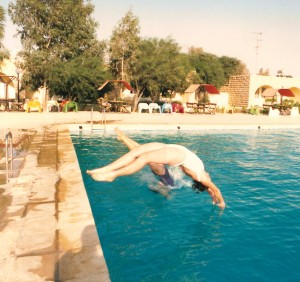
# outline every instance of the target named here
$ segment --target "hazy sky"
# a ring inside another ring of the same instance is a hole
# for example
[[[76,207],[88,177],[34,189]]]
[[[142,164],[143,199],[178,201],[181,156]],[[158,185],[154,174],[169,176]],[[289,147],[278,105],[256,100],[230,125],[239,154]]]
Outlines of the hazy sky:
[[[129,9],[140,19],[141,37],[173,38],[182,48],[184,52],[191,46],[203,48],[205,52],[213,53],[218,56],[224,56],[234,57],[245,63],[252,74],[256,73],[260,68],[269,69],[271,75],[275,75],[281,69],[285,74],[300,78],[300,0],[184,0],[114,0],[91,0],[95,7],[94,18],[100,24],[97,31],[98,39],[109,39],[113,29]],[[10,50],[20,47],[19,40],[13,37],[15,30],[7,14],[6,31],[4,46]],[[1,0],[1,4],[6,10],[9,0]]]

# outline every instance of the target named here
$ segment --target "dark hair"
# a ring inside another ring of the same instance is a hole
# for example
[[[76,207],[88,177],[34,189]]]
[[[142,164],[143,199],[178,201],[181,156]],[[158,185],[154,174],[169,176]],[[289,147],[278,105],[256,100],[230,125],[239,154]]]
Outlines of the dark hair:
[[[199,181],[194,180],[193,183],[192,187],[195,192],[197,193],[206,191],[209,188],[207,187]]]

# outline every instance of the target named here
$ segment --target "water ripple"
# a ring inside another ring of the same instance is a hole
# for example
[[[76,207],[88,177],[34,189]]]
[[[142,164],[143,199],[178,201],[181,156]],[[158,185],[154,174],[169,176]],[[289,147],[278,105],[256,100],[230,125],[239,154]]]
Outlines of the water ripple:
[[[130,136],[142,144],[152,140],[170,143],[177,143],[185,145],[201,156],[209,173],[220,188],[227,203],[227,209],[223,212],[211,205],[211,198],[206,193],[196,194],[190,189],[190,182],[183,178],[179,188],[171,191],[168,198],[148,190],[149,183],[156,181],[148,168],[132,176],[122,177],[111,183],[96,183],[83,173],[83,175],[112,281],[276,281],[300,281],[300,276],[298,271],[300,247],[300,191],[299,187],[300,135],[298,130],[283,131],[273,130],[252,131],[230,131],[221,133],[217,131],[193,132],[149,132],[145,133],[129,132]],[[107,164],[125,153],[127,149],[111,136],[95,136],[72,136],[82,171]]]

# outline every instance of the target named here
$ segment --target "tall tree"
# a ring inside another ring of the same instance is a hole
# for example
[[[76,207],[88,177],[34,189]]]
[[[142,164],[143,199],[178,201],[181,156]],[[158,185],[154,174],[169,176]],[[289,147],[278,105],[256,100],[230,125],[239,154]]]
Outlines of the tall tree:
[[[5,31],[4,27],[5,17],[5,12],[3,7],[1,5],[0,8],[0,64],[4,59],[9,57],[9,53],[8,52],[5,48],[2,42],[4,37]]]
[[[230,76],[237,75],[245,75],[249,74],[249,72],[244,64],[239,60],[238,59],[225,56],[223,56],[219,58],[220,63],[221,63],[226,81],[229,81]]]
[[[113,31],[110,40],[110,47],[109,49],[110,61],[109,63],[112,74],[115,79],[120,79],[130,81],[132,73],[131,72],[131,68],[136,62],[137,56],[137,52],[140,40],[139,33],[140,33],[139,20],[132,12],[130,9],[126,14],[120,21]]]
[[[202,48],[191,48],[189,53],[190,61],[191,64],[196,71],[200,79],[200,83],[204,83],[213,84],[217,87],[224,85],[226,80],[225,80],[223,68],[217,56],[203,51]]]
[[[98,96],[97,88],[106,80],[110,78],[107,71],[103,66],[101,59],[102,58],[85,55],[83,55],[66,62],[61,62],[57,64],[53,67],[49,73],[49,88],[53,94],[65,97],[70,100],[75,100],[80,103],[89,100],[96,100]]]
[[[185,80],[187,73],[187,69],[183,59],[180,53],[180,49],[177,43],[176,43],[170,38],[164,39],[151,38],[147,39],[142,39],[139,49],[138,59],[132,71],[132,79],[131,81],[134,87],[137,91],[137,93],[134,105],[134,110],[138,102],[145,92],[150,93],[151,98],[158,101],[160,94],[167,95],[179,89]]]
[[[4,37],[4,28],[5,16],[5,12],[3,7],[1,5],[0,7],[0,47],[2,47],[2,41]]]
[[[86,1],[82,0],[53,0],[49,1],[43,0],[18,0],[9,3],[9,15],[11,16],[13,23],[17,25],[23,47],[23,51],[20,54],[23,63],[21,68],[26,71],[24,75],[24,82],[36,89],[41,86],[49,84],[49,79],[54,79],[52,70],[62,63],[70,61],[89,52],[91,55],[98,56],[101,51],[100,45],[96,38],[96,30],[97,24],[91,17],[94,7],[89,0]]]

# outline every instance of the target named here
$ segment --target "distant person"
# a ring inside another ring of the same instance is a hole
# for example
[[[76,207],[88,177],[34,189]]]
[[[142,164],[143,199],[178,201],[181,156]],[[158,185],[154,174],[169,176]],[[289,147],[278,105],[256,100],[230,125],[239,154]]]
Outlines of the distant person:
[[[159,175],[163,175],[165,171],[165,165],[180,167],[182,171],[194,181],[193,188],[198,191],[207,191],[212,198],[213,204],[217,204],[221,209],[225,209],[225,203],[221,193],[217,186],[212,181],[208,173],[205,171],[203,163],[199,157],[184,146],[173,144],[168,144],[153,142],[140,145],[134,141],[125,136],[120,130],[116,129],[119,139],[125,143],[130,148],[130,152],[129,152],[110,164],[106,166],[92,170],[87,170],[87,172],[95,181],[105,181],[112,182],[118,177],[133,174],[143,168],[144,166],[149,165],[155,174]]]
[[[111,104],[108,102],[103,98],[99,98],[98,101],[98,105],[99,103],[100,107],[106,111],[109,111],[110,107],[111,109]]]

